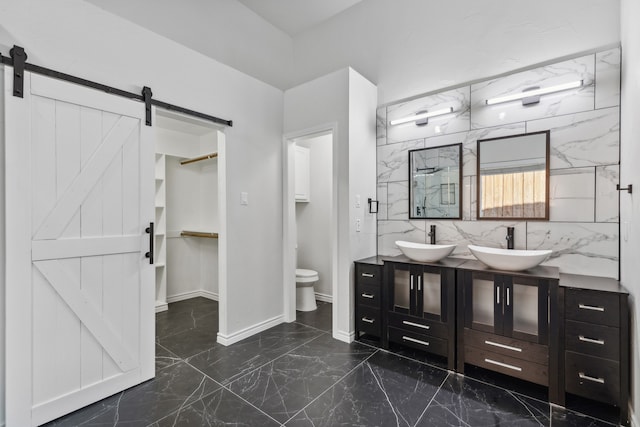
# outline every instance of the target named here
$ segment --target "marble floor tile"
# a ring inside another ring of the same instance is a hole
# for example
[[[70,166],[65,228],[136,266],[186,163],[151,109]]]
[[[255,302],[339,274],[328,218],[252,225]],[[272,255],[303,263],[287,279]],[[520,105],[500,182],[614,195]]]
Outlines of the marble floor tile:
[[[550,410],[549,404],[532,399],[456,374],[452,374],[447,379],[434,398],[433,404],[429,406],[416,426],[431,426],[435,425],[450,426],[464,425],[473,426],[503,425],[507,426],[542,426],[549,425]]]
[[[156,365],[156,372],[167,367],[179,362],[183,360],[182,359],[165,348],[158,344],[155,345],[156,353],[155,357]]]
[[[449,374],[445,371],[386,352],[379,351],[345,377],[287,422],[286,426],[386,426],[414,426],[443,381]]]
[[[270,363],[231,383],[230,389],[280,422],[285,422],[376,351],[372,348],[358,343],[347,344],[334,339],[329,334],[325,334],[286,354]]]
[[[169,304],[169,310],[156,314],[156,340],[162,338],[189,330],[197,327],[203,323],[203,319],[218,319],[218,302],[199,297]]]
[[[202,426],[220,426],[253,427],[258,426],[265,427],[282,425],[226,389],[222,389],[183,408],[155,423],[149,427]]]
[[[157,342],[164,347],[182,358],[186,358],[202,352],[212,347],[216,342],[216,337],[219,329],[218,322],[218,314],[213,314],[202,317],[192,320],[195,326],[184,331],[163,337],[158,337]]]
[[[569,410],[563,408],[553,407],[551,409],[551,427],[610,427],[614,425],[619,425],[617,421],[618,417],[610,421],[611,423]]]
[[[222,387],[185,363],[181,362],[157,372],[156,378],[135,387],[131,388],[95,404],[87,407],[47,424],[52,427],[101,426],[146,426],[167,416],[177,410],[207,396]]]
[[[327,302],[317,301],[317,310],[307,312],[297,311],[296,314],[296,322],[308,326],[330,333],[332,330],[332,313],[333,305]]]
[[[234,344],[230,346],[225,346],[215,343],[208,350],[187,359],[187,362],[199,369],[220,383],[226,384],[269,362],[295,348],[325,333],[323,331],[293,322],[281,324]]]

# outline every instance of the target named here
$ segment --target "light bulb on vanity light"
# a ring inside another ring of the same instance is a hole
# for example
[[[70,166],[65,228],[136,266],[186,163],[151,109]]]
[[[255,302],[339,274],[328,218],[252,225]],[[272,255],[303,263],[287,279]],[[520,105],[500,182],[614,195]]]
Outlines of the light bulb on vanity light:
[[[443,109],[437,110],[430,112],[426,111],[417,113],[417,114],[393,120],[389,122],[392,126],[405,123],[412,122],[427,120],[430,118],[447,114],[454,112],[453,107],[448,107]]]
[[[544,95],[567,90],[578,88],[583,86],[583,80],[580,80],[571,82],[552,86],[543,88],[532,88],[532,90],[524,90],[523,92],[492,98],[486,100],[486,105],[492,105],[529,98],[538,97]]]

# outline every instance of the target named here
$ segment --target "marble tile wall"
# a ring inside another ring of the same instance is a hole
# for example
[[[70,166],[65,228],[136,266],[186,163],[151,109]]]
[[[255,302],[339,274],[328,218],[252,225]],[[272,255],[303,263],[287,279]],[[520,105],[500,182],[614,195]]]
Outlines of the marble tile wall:
[[[437,243],[454,243],[458,245],[454,255],[471,257],[467,247],[469,243],[506,248],[506,227],[515,226],[516,249],[551,249],[555,252],[545,264],[558,266],[562,272],[618,278],[619,246],[619,214],[618,193],[615,188],[619,174],[619,149],[620,49],[616,48],[536,68],[379,108],[377,112],[377,172],[379,209],[378,218],[378,254],[395,255],[400,253],[394,242],[399,239],[426,243],[428,225],[437,225]],[[478,221],[476,201],[476,140],[532,132],[550,129],[550,221]],[[408,150],[463,143],[462,220],[408,220]],[[519,91],[534,86],[544,87],[580,79],[584,81],[583,87],[541,97],[539,105],[523,106],[518,101],[486,107],[485,99]],[[412,123],[390,127],[389,121],[421,111],[439,109],[454,106],[454,113],[430,120],[428,125],[419,127]]]

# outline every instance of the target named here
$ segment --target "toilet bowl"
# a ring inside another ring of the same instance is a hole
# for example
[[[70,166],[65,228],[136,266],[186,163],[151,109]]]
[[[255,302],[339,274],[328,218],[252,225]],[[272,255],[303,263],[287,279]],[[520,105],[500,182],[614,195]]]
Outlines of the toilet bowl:
[[[299,311],[312,311],[317,309],[315,297],[314,283],[319,280],[319,276],[317,272],[313,270],[303,269],[296,269],[296,309]]]

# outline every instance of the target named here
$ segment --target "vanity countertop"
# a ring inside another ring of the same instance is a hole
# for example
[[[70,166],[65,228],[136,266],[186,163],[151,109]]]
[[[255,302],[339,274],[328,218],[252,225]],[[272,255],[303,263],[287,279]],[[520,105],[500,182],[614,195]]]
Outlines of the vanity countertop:
[[[518,271],[507,271],[494,269],[477,260],[471,259],[467,259],[464,263],[458,266],[459,269],[493,273],[510,275],[510,276],[542,278],[558,280],[560,276],[559,269],[558,267],[540,265],[526,270]]]
[[[560,281],[559,286],[567,288],[572,288],[610,292],[628,294],[628,291],[621,285],[619,281],[612,278],[561,273],[560,276]]]
[[[355,261],[361,263],[379,265],[383,265],[385,261],[390,262],[410,263],[411,264],[424,265],[440,267],[456,268],[467,261],[468,259],[452,257],[448,257],[436,262],[421,262],[412,260],[403,255],[393,256],[381,256],[379,255]]]

